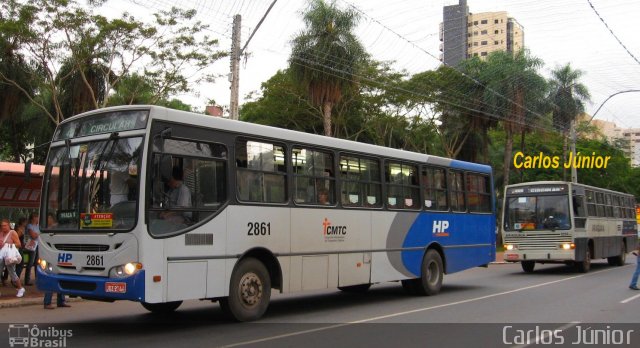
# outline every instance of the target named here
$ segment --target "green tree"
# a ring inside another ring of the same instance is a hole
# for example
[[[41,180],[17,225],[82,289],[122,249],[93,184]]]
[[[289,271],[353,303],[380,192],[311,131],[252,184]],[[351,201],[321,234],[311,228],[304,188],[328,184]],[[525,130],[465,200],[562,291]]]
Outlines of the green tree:
[[[292,42],[293,46],[289,63],[296,80],[308,91],[309,100],[322,111],[324,135],[332,137],[332,110],[348,90],[356,90],[358,86],[356,77],[361,63],[366,57],[366,51],[353,33],[359,17],[354,10],[340,10],[334,3],[328,4],[321,0],[311,0],[308,10],[302,15],[306,28],[295,37]]]
[[[218,41],[203,34],[208,26],[194,20],[195,11],[175,8],[155,14],[153,23],[149,24],[136,20],[132,15],[124,14],[121,18],[109,19],[97,14],[98,7],[83,8],[74,0],[8,0],[0,4],[0,26],[17,28],[11,31],[19,43],[19,47],[38,68],[37,74],[41,83],[37,87],[39,94],[49,93],[54,107],[52,112],[43,102],[29,94],[23,84],[5,75],[0,75],[0,80],[19,89],[56,124],[76,112],[108,106],[109,92],[119,84],[123,77],[136,72],[152,82],[153,94],[152,103],[168,100],[171,95],[190,91],[194,83],[212,80],[215,76],[208,71],[213,62],[225,56],[226,52],[214,51]],[[104,1],[94,1],[96,7]]]
[[[531,124],[540,123],[545,109],[545,104],[540,102],[547,94],[547,84],[545,79],[539,74],[538,70],[543,64],[542,60],[530,55],[526,50],[520,50],[514,54],[504,51],[497,51],[490,54],[487,59],[487,67],[484,73],[491,77],[486,80],[484,92],[484,101],[488,107],[488,111],[502,120],[502,126],[505,132],[505,138],[502,181],[504,186],[510,182],[510,170],[512,158],[514,135],[520,133],[523,137],[525,132],[529,131]]]
[[[552,76],[549,82],[551,86],[549,98],[552,107],[553,121],[554,127],[562,132],[563,136],[563,159],[567,158],[567,146],[570,128],[572,123],[576,121],[577,116],[584,112],[584,102],[590,100],[590,95],[586,86],[579,81],[583,74],[581,70],[572,68],[568,62],[566,65],[555,68],[552,72]],[[566,178],[566,169],[564,175]]]
[[[315,106],[310,103],[306,97],[306,93],[299,84],[295,83],[291,69],[286,69],[279,71],[267,81],[262,83],[260,96],[249,102],[244,103],[240,110],[240,119],[244,121],[300,131],[317,134],[322,134],[322,119]]]

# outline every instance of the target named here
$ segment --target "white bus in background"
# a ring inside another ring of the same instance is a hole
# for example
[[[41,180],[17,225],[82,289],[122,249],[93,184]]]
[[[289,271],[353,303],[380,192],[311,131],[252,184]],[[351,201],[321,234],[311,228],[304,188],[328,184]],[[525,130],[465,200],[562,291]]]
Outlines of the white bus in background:
[[[564,263],[574,265],[579,272],[589,272],[591,260],[607,258],[610,265],[624,265],[627,253],[635,249],[638,242],[635,208],[635,200],[633,195],[570,182],[541,181],[510,185],[506,187],[501,228],[505,250],[504,259],[509,262],[520,262],[525,272],[533,272],[536,263]]]
[[[43,189],[40,254],[37,283],[39,289],[99,300],[137,300],[152,312],[174,311],[184,300],[207,299],[220,302],[222,309],[238,321],[259,319],[267,309],[272,287],[284,293],[337,287],[346,291],[366,291],[371,284],[398,280],[410,294],[438,294],[445,274],[485,265],[495,260],[495,217],[492,172],[489,166],[225,119],[149,106],[129,106],[103,109],[79,115],[60,123],[53,137],[46,165]]]

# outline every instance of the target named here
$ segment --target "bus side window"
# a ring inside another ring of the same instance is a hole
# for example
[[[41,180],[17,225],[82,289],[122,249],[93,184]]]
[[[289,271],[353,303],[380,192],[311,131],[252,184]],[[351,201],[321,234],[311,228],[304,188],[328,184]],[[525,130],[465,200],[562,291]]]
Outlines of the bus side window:
[[[586,216],[585,212],[584,201],[584,196],[573,196],[573,205],[574,215],[577,217],[584,217]]]
[[[236,143],[236,190],[239,200],[247,202],[278,203],[283,203],[287,201],[286,178],[286,165],[285,148],[281,145],[270,143],[247,140],[238,140]]]

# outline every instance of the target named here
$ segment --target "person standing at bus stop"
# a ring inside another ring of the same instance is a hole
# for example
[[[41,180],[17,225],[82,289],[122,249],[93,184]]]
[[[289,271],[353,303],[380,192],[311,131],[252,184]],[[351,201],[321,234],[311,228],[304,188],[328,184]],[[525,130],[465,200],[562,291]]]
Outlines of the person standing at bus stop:
[[[2,219],[0,223],[0,250],[6,244],[12,244],[19,249],[21,245],[19,238],[16,232],[10,228],[10,223],[8,219]],[[6,264],[4,257],[0,257],[0,275],[6,266],[7,270],[8,268],[9,275],[18,291],[16,297],[23,297],[26,290],[22,285],[19,278],[16,273],[15,268],[16,264]]]
[[[636,255],[637,261],[637,263],[635,271],[632,277],[631,282],[629,286],[630,289],[636,290],[640,290],[638,286],[638,279],[640,275],[640,243],[637,250],[632,253]]]
[[[29,260],[26,264],[25,270],[24,281],[26,286],[32,285],[31,281],[31,275],[32,269],[36,260],[38,256],[37,252],[37,248],[39,240],[40,233],[39,222],[39,214],[35,212],[30,215],[29,219],[29,223],[27,224],[26,231],[24,238],[25,244],[24,248],[24,252],[28,255]]]

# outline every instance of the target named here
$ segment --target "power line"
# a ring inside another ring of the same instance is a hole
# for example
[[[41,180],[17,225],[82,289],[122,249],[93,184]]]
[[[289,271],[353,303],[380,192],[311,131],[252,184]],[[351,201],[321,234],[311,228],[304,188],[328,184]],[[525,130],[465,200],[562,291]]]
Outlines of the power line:
[[[611,34],[618,42],[631,57],[640,65],[640,62],[629,50],[615,34],[606,22],[601,16],[598,12],[593,5],[590,0],[587,0],[590,6],[598,17],[609,31]]]

